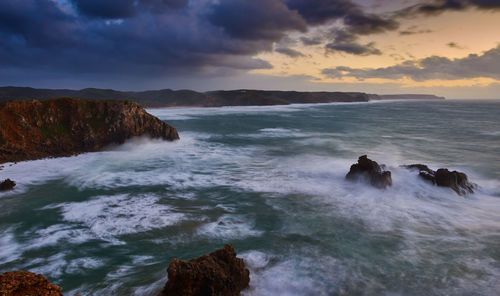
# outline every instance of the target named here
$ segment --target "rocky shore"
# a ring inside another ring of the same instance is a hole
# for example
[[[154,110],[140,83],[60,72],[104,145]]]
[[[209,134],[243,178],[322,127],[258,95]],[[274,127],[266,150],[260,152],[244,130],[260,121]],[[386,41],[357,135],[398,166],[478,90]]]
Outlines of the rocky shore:
[[[171,141],[179,138],[177,131],[174,127],[149,114],[137,103],[128,101],[75,99],[76,98],[60,98],[41,101],[21,101],[0,103],[0,163],[39,159],[42,158],[68,156],[85,152],[98,151],[110,144],[120,144],[130,138],[142,135]]]
[[[245,266],[243,259],[237,258],[235,250],[231,244],[227,244],[223,248],[198,258],[194,258],[189,261],[173,259],[169,265],[167,270],[168,274],[168,280],[164,288],[158,296],[203,296],[207,295],[228,296],[236,296],[250,284],[249,271]],[[28,295],[39,296],[63,296],[61,287],[50,283],[43,275],[24,271],[14,271],[10,272],[6,272],[0,275],[0,296],[24,296]]]
[[[419,177],[424,180],[438,186],[450,188],[459,195],[463,195],[472,194],[477,187],[477,185],[469,181],[468,177],[465,173],[456,171],[450,171],[445,168],[441,168],[436,171],[430,169],[427,165],[421,164],[414,164],[410,165],[403,165],[402,167],[419,172]],[[392,186],[392,181],[391,172],[385,169],[385,165],[380,165],[375,161],[368,158],[367,155],[359,156],[358,162],[352,165],[346,176],[347,180],[367,183],[377,188],[382,189]]]

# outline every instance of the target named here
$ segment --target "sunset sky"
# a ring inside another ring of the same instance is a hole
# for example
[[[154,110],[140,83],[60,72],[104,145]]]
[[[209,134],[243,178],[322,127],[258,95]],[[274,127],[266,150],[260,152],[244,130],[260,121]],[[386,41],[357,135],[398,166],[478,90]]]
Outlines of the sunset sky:
[[[0,0],[0,86],[12,85],[51,88],[78,88],[93,87],[129,90],[160,89],[164,88],[206,90],[247,88],[260,89],[361,91],[373,93],[430,93],[453,98],[500,98],[500,0],[452,0],[440,1],[392,0],[154,0]]]

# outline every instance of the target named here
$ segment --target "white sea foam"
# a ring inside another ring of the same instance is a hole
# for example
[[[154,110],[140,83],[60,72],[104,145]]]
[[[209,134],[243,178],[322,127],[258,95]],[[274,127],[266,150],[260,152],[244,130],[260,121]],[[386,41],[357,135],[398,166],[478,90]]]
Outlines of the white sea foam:
[[[252,219],[245,215],[226,214],[220,217],[217,221],[206,224],[200,227],[197,231],[198,235],[211,237],[213,238],[236,239],[240,239],[253,236],[259,236],[263,233],[254,229],[254,223]]]
[[[0,229],[0,265],[14,261],[20,258],[22,254],[21,245],[17,242],[13,233],[13,228],[8,228],[4,230]]]
[[[48,246],[58,245],[62,243],[67,244],[79,244],[94,238],[90,233],[84,229],[79,228],[75,228],[71,225],[61,224],[55,224],[43,229],[36,230],[34,233],[29,234],[29,237],[34,237],[30,241],[26,248],[27,250],[32,249],[37,249]]]
[[[101,267],[105,265],[107,263],[103,260],[90,257],[84,257],[82,258],[78,258],[70,261],[65,270],[66,273],[71,274],[75,274],[84,273],[90,270],[96,269]]]
[[[96,237],[117,244],[123,243],[117,238],[121,235],[142,232],[174,225],[185,218],[184,214],[174,212],[172,207],[158,203],[159,198],[152,195],[140,195],[136,196],[125,194],[120,195],[106,196],[98,196],[84,202],[65,203],[54,206],[61,208],[64,221],[81,223],[87,227],[90,232]]]

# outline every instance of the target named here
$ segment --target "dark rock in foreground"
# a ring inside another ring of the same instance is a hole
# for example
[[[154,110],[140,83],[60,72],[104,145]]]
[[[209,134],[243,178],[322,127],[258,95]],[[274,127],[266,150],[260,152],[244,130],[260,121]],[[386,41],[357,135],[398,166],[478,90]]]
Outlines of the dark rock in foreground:
[[[166,140],[175,140],[179,138],[178,134],[175,128],[148,113],[136,103],[127,101],[86,100],[81,99],[60,98],[41,101],[28,101],[0,103],[0,163],[38,159],[42,158],[68,156],[85,152],[99,151],[104,147],[111,144],[120,144],[132,137],[145,135]]]
[[[391,171],[383,171],[380,165],[376,162],[369,159],[364,155],[359,157],[357,164],[353,164],[350,169],[349,173],[346,175],[346,179],[353,181],[365,181],[369,183],[373,186],[377,188],[385,188],[392,185]]]
[[[168,274],[168,280],[163,290],[159,296],[176,295],[192,296],[199,295],[211,295],[228,296],[239,295],[241,290],[249,286],[249,270],[245,268],[243,260],[236,257],[236,253],[232,245],[226,244],[224,248],[198,258],[191,259],[189,262],[184,260],[173,259],[170,264],[167,270]]]
[[[7,272],[0,275],[0,296],[24,296],[28,295],[33,296],[62,296],[62,288],[49,282],[43,275],[24,271],[15,271],[11,272]]]
[[[17,184],[13,181],[9,179],[7,179],[0,183],[0,191],[5,191],[12,190],[16,185]]]
[[[474,193],[474,189],[476,188],[476,185],[468,181],[468,178],[466,174],[461,172],[455,171],[449,171],[448,169],[442,168],[435,171],[430,169],[425,165],[417,164],[403,166],[410,169],[415,169],[419,170],[419,176],[425,180],[429,181],[436,185],[444,187],[448,187],[455,191],[458,195],[465,195],[470,193]]]

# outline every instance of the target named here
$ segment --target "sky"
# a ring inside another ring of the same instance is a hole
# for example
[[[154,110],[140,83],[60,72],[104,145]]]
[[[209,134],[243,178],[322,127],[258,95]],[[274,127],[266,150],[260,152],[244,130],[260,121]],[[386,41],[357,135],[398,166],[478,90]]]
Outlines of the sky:
[[[0,85],[79,89],[89,87],[137,90],[172,88],[202,91],[239,88],[314,91],[358,91],[381,94],[400,93],[421,93],[442,95],[448,98],[500,98],[500,0],[190,0],[0,0]]]

